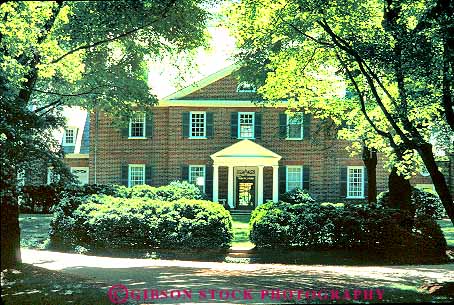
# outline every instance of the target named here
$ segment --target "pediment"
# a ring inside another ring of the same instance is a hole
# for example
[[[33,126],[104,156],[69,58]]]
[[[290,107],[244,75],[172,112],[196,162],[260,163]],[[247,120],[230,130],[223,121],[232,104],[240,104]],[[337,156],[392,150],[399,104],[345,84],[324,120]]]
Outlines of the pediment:
[[[268,158],[280,160],[281,156],[262,146],[248,139],[244,139],[211,155],[212,160],[223,158],[242,158],[240,159],[247,158]]]

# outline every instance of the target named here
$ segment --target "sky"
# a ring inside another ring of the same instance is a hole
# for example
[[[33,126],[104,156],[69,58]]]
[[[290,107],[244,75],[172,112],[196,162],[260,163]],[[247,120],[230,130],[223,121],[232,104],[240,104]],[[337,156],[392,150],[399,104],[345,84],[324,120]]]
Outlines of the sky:
[[[184,70],[188,68],[182,65],[178,68],[173,66],[168,59],[158,62],[150,62],[148,66],[148,84],[152,91],[158,98],[162,98],[173,93],[178,90],[189,85],[234,63],[232,58],[235,48],[235,42],[234,38],[230,36],[228,30],[224,27],[213,24],[208,27],[211,38],[209,50],[199,49],[196,57],[194,61],[194,65],[189,68],[194,72],[189,75],[185,75]],[[183,75],[179,73],[179,69],[183,71]],[[184,81],[181,78],[183,76]]]

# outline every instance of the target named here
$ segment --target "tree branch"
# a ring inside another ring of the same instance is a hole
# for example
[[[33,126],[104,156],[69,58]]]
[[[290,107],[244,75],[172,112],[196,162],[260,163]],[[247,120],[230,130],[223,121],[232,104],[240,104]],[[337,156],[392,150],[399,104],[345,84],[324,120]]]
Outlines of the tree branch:
[[[146,24],[130,30],[118,35],[111,38],[107,38],[96,42],[83,45],[69,51],[57,58],[49,62],[49,64],[54,64],[60,61],[66,57],[74,53],[85,49],[89,49],[109,42],[115,41],[122,38],[130,35],[138,31],[151,26],[160,20],[167,17],[168,12],[169,12],[171,7],[175,4],[176,0],[173,0],[168,3],[159,17],[152,21]]]
[[[393,148],[397,146],[391,134],[380,129],[378,127],[373,121],[368,114],[365,106],[365,102],[363,93],[360,89],[358,83],[357,83],[347,65],[341,57],[337,51],[335,52],[336,56],[343,67],[348,77],[355,88],[358,94],[358,98],[360,102],[362,112],[371,127],[381,136],[388,139],[390,143]]]

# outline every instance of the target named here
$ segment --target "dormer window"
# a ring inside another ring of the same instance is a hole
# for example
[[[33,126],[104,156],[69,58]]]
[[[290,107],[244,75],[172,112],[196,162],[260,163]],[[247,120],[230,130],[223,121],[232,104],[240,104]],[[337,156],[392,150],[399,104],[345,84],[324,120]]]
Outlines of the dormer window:
[[[63,139],[63,145],[67,146],[71,146],[75,145],[76,142],[77,128],[66,128],[64,132]]]
[[[255,93],[257,91],[255,86],[252,84],[245,82],[241,82],[243,83],[238,84],[237,88],[237,92],[240,93]]]

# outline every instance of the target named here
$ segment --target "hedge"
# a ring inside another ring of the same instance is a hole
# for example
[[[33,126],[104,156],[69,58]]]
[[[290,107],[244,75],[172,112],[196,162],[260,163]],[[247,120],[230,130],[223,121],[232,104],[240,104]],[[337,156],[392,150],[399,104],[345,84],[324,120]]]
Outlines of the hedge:
[[[50,230],[51,248],[85,248],[89,250],[116,249],[142,249],[155,248],[174,249],[203,248],[224,249],[229,248],[232,238],[232,223],[231,216],[221,205],[207,201],[182,199],[174,202],[170,202],[140,198],[117,198],[110,196],[92,196],[67,198],[55,211]]]
[[[416,216],[421,216],[425,215],[431,217],[435,219],[441,219],[447,216],[445,209],[441,201],[437,195],[417,189],[418,188],[412,188],[411,203],[412,207],[416,209]],[[384,191],[377,196],[377,204],[389,207],[389,191]]]
[[[190,199],[206,199],[206,195],[202,193],[198,187],[185,181],[174,181],[167,185],[158,187],[154,187],[146,185],[141,185],[130,188],[121,185],[109,184],[89,184],[81,186],[77,185],[73,185],[63,186],[55,184],[34,186],[32,185],[23,187],[20,203],[20,213],[50,213],[56,205],[67,197],[76,196],[83,196],[95,194],[102,195],[108,195],[123,198],[144,198],[168,201],[175,201],[183,198]]]
[[[434,262],[443,261],[446,257],[446,242],[439,226],[434,220],[426,216],[419,216],[413,219],[408,215],[399,211],[378,206],[348,204],[344,205],[326,203],[322,204],[292,204],[281,202],[279,203],[267,203],[258,207],[253,211],[250,222],[250,239],[259,248],[289,248],[318,250],[323,249],[347,249],[380,255],[400,261],[411,262]]]

